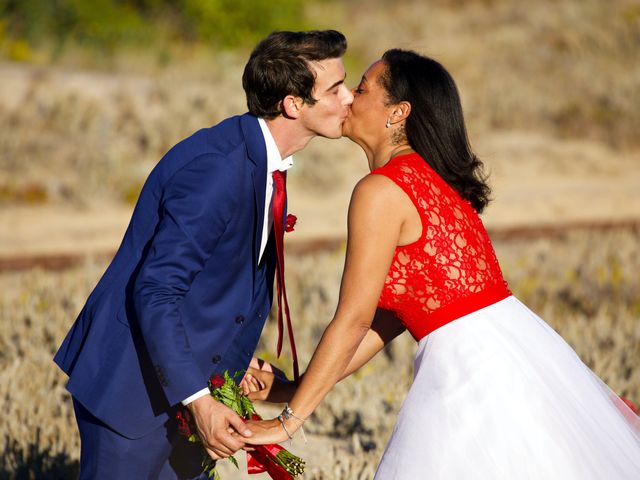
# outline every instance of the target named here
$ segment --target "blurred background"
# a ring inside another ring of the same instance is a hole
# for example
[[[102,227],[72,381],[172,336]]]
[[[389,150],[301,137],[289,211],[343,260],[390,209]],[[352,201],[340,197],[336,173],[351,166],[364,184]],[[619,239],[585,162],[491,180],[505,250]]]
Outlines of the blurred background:
[[[461,92],[471,143],[489,171],[494,200],[483,216],[512,290],[569,341],[585,362],[619,394],[640,401],[640,279],[640,58],[640,3],[636,0],[539,0],[525,4],[516,0],[344,1],[174,0],[0,0],[0,393],[0,478],[74,478],[78,471],[79,443],[64,377],[50,359],[118,245],[146,175],[171,146],[194,131],[246,110],[240,75],[253,45],[273,30],[338,29],[348,37],[347,83],[355,87],[364,69],[390,47],[410,48],[438,59],[451,71]],[[289,177],[290,211],[299,217],[296,231],[287,237],[287,280],[302,363],[307,362],[336,305],[344,252],[346,212],[352,187],[367,171],[365,155],[346,140],[316,139],[299,155]],[[308,424],[309,444],[295,441],[289,448],[307,458],[309,479],[370,479],[411,380],[414,343],[406,333],[362,370],[336,387]],[[258,353],[288,370],[289,359],[274,359],[275,327],[268,323]],[[245,478],[247,474],[222,467],[224,479]]]

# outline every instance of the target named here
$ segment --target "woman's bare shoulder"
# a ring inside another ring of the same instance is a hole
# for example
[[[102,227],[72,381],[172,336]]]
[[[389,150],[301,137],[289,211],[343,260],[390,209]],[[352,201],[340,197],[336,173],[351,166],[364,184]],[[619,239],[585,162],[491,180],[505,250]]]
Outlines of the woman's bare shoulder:
[[[367,206],[367,210],[378,210],[399,213],[398,209],[404,209],[412,206],[412,202],[402,188],[386,175],[370,174],[361,179],[355,186],[352,195],[351,203],[356,205],[363,204]]]

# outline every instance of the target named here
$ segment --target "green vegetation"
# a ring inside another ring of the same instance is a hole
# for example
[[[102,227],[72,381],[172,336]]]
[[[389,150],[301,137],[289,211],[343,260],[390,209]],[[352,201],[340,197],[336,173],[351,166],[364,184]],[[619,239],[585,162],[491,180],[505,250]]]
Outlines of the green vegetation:
[[[83,0],[0,0],[0,49],[3,55],[14,60],[29,60],[30,52],[35,48],[49,48],[55,54],[61,52],[69,44],[96,48],[103,52],[112,53],[121,47],[145,47],[151,44],[165,45],[179,43],[204,43],[215,47],[228,48],[251,45],[274,29],[305,29],[303,0],[281,0],[275,3],[265,0]]]

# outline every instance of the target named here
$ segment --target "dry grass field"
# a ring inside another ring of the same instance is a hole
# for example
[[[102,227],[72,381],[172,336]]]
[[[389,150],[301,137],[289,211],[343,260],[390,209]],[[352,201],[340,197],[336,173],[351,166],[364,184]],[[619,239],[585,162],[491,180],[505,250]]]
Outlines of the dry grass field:
[[[497,251],[513,292],[550,323],[574,348],[585,362],[619,394],[640,401],[640,304],[639,253],[640,229],[618,229],[604,232],[575,231],[548,238],[531,238],[496,242]],[[3,294],[0,308],[0,408],[4,413],[0,421],[2,425],[0,478],[72,478],[77,469],[78,441],[70,399],[64,388],[65,378],[51,363],[51,356],[105,265],[88,262],[80,267],[57,272],[37,270],[1,274],[0,285]],[[290,448],[308,459],[309,479],[370,479],[393,426],[395,413],[399,408],[411,381],[414,341],[406,332],[360,371],[337,386],[307,424],[308,445],[297,439]],[[291,255],[288,262],[288,282],[302,365],[306,364],[336,305],[344,251],[338,249]],[[286,368],[290,365],[286,358],[273,359],[276,332],[275,325],[271,320],[265,330],[258,353]],[[227,465],[223,467],[225,479],[246,478]],[[273,409],[262,407],[263,412],[272,413]],[[469,408],[473,408],[473,399],[469,399]]]
[[[483,218],[493,235],[500,260],[514,293],[560,332],[590,367],[618,393],[640,402],[640,226],[640,61],[640,7],[636,0],[542,0],[524,5],[514,0],[352,1],[309,3],[308,14],[319,28],[338,28],[348,36],[350,47],[346,62],[349,83],[354,86],[367,64],[391,47],[413,48],[439,58],[458,80],[468,121],[471,141],[491,172],[494,201]],[[200,48],[180,52],[177,46],[171,64],[158,66],[148,57],[124,53],[111,59],[64,56],[54,65],[39,60],[31,65],[0,60],[0,252],[0,436],[0,479],[73,479],[78,469],[79,445],[65,379],[50,360],[117,245],[145,176],[166,150],[185,135],[246,109],[239,79],[248,52],[216,53]],[[290,210],[300,218],[287,255],[288,285],[302,365],[306,363],[335,308],[344,254],[345,214],[352,185],[367,171],[362,153],[347,141],[314,140],[297,158],[290,177]],[[411,379],[414,342],[406,333],[354,376],[338,385],[308,423],[309,444],[296,440],[290,448],[307,459],[309,480],[371,479]],[[275,327],[269,322],[259,346],[259,354],[287,368],[287,359],[274,360]],[[222,466],[225,480],[245,478],[247,474]],[[534,235],[506,235],[514,228],[539,231]],[[606,229],[576,228],[575,225],[615,225]],[[69,268],[44,270],[36,265],[64,265]],[[62,255],[75,262],[51,262]]]

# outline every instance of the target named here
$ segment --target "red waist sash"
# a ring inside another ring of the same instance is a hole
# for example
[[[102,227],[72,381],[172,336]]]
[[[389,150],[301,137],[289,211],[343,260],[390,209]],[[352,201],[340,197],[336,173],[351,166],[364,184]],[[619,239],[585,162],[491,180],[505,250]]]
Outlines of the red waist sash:
[[[404,323],[412,336],[418,341],[442,326],[447,324],[452,321],[481,309],[498,302],[512,295],[505,283],[499,283],[480,291],[446,306],[442,307],[422,318],[417,322],[409,324]]]

